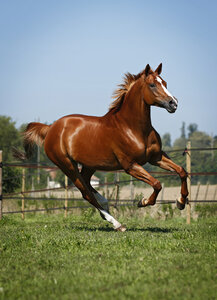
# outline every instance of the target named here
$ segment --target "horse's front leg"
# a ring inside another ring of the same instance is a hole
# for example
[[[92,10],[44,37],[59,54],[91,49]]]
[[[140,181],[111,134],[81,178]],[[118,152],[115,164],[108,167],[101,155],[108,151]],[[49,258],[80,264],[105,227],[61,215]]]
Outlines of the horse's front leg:
[[[156,165],[166,170],[173,171],[174,171],[178,174],[181,179],[181,196],[177,201],[177,207],[181,210],[183,210],[185,207],[186,202],[188,201],[187,196],[188,196],[187,179],[188,174],[187,173],[184,168],[176,164],[169,158],[165,152],[163,152],[161,153],[161,157],[159,160],[152,162],[150,162],[151,164]]]
[[[136,163],[131,163],[133,164],[128,164],[128,166],[125,165],[124,168],[126,172],[127,173],[136,178],[147,183],[152,186],[154,190],[150,197],[147,199],[144,198],[138,202],[138,207],[144,207],[149,205],[153,205],[156,203],[156,199],[162,187],[160,182],[149,174],[143,167]]]

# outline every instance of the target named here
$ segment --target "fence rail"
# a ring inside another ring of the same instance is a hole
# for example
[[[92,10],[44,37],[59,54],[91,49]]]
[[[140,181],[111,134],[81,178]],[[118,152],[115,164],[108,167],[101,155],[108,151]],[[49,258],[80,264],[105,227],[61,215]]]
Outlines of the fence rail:
[[[58,210],[62,210],[66,211],[76,209],[81,209],[93,207],[89,204],[85,204],[87,205],[79,206],[66,206],[51,208],[46,208],[30,209],[14,211],[8,211],[2,212],[3,215],[10,214],[19,214],[37,212],[45,212]],[[113,204],[112,202],[114,202],[116,203],[116,200],[111,200],[110,198],[109,203],[110,201],[110,207],[115,207],[115,208],[123,206],[131,207],[135,207],[135,201],[133,200],[128,199],[124,200],[125,199],[118,200],[118,204]],[[191,204],[192,203],[217,203],[217,200],[193,200],[188,202]],[[158,200],[157,199],[156,204],[160,204],[164,205],[169,204],[174,204],[177,202],[173,200]],[[83,201],[85,200],[79,199],[71,199],[71,201]],[[63,198],[62,199],[58,199],[59,201],[63,201],[67,200]],[[123,203],[123,202],[127,202],[128,203]]]
[[[2,215],[19,213],[24,220],[25,213],[36,212],[44,212],[49,211],[64,210],[64,216],[66,217],[68,211],[78,208],[85,208],[92,207],[85,200],[78,198],[69,198],[68,192],[76,187],[68,185],[68,179],[65,175],[65,187],[51,188],[46,188],[34,190],[25,190],[25,183],[26,177],[25,168],[44,169],[51,171],[59,169],[55,166],[32,164],[24,163],[2,163],[2,151],[0,151],[0,220]],[[188,176],[189,201],[187,204],[187,223],[190,223],[191,217],[191,211],[190,204],[199,203],[217,203],[216,197],[217,193],[217,187],[214,194],[213,200],[206,200],[208,188],[207,188],[204,200],[198,200],[197,198],[200,186],[197,187],[196,198],[192,201],[191,192],[191,176],[201,176],[205,175],[210,176],[216,176],[217,172],[191,172],[191,151],[204,151],[217,150],[217,148],[195,148],[191,149],[191,145],[188,141],[187,147],[184,149],[171,150],[166,152],[180,152],[184,155],[186,155],[186,163]],[[2,168],[6,166],[9,167],[18,167],[22,168],[22,187],[21,192],[6,194],[8,195],[2,195],[2,185],[3,181],[10,180],[10,177],[2,179]],[[106,182],[98,186],[107,188],[110,186],[115,186],[116,188],[115,198],[109,200],[111,206],[115,207],[122,206],[135,206],[137,201],[138,200],[133,199],[133,192],[131,191],[131,199],[118,199],[119,187],[122,184],[130,184],[131,190],[133,187],[133,182],[138,180],[132,178],[129,180],[117,180],[114,182]],[[64,201],[64,206],[49,208],[25,209],[25,202],[30,200],[39,201]],[[52,197],[47,198],[43,197],[30,197],[29,194],[37,193],[41,192],[60,191],[65,191],[65,197],[62,198]],[[11,211],[3,211],[2,205],[4,201],[9,201],[11,200],[21,200],[21,210]],[[159,177],[172,176],[177,176],[177,174],[163,171],[157,172],[153,171],[149,173]],[[161,200],[156,201],[157,204],[173,204],[177,201],[171,200]],[[82,202],[82,205],[78,205],[68,206],[68,202],[73,202]],[[117,171],[117,174],[122,172],[124,171]]]

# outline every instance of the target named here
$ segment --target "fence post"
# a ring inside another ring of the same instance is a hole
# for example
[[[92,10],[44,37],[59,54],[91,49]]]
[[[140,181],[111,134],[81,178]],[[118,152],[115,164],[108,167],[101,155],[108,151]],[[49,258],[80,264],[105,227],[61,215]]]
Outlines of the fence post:
[[[133,178],[134,177],[130,176],[130,197],[132,202],[133,200],[133,204],[135,205],[134,192]]]
[[[105,187],[104,185],[105,193],[105,198],[108,199],[108,184],[107,179],[107,175],[106,173],[104,181]]]
[[[217,190],[217,184],[214,191],[213,200],[217,199],[216,198]]]
[[[165,186],[163,182],[162,184],[162,188],[161,195],[161,201],[165,200],[164,199],[164,190]]]
[[[68,202],[68,178],[65,174],[65,202],[64,209],[65,207],[64,212],[64,216],[66,219],[67,215],[68,210],[67,212]]]
[[[37,182],[39,185],[40,181],[40,167],[39,169],[40,161],[40,146],[37,146],[37,167],[38,165],[37,172]]]
[[[22,214],[22,218],[24,221],[25,215],[24,216],[25,203],[24,193],[25,191],[25,168],[23,168],[22,171],[22,187],[21,191],[22,199],[22,209],[21,207]]]
[[[48,174],[47,179],[47,188],[48,190],[47,195],[49,199],[50,197],[50,178]]]
[[[198,198],[200,187],[200,182],[197,183],[197,188],[195,198],[196,202],[198,199]]]
[[[188,197],[189,201],[191,201],[191,174],[190,176],[191,170],[191,143],[189,140],[187,143],[186,164],[186,167],[188,175],[187,180],[187,185],[189,194]],[[191,222],[191,210],[190,203],[187,203],[187,224],[190,224]]]
[[[119,197],[119,183],[120,179],[119,172],[116,172],[115,176],[116,186],[115,201],[115,205],[117,209]]]
[[[2,206],[3,208],[2,201],[3,201],[2,198],[2,152],[0,149],[0,221],[2,218]]]
[[[206,187],[204,200],[207,200],[208,191],[209,187],[209,182],[207,182]]]
[[[35,197],[35,192],[34,194],[35,189],[34,184],[34,178],[32,175],[32,179],[31,192],[31,197]]]

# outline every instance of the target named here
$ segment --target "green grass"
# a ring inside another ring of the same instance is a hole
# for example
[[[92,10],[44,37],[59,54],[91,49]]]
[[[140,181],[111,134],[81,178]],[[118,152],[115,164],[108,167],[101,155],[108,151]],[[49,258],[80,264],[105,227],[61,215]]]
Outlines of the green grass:
[[[124,218],[128,230],[124,233],[116,232],[95,214],[89,214],[88,212],[82,216],[69,216],[66,220],[60,215],[43,215],[27,216],[24,222],[17,216],[4,217],[0,224],[0,299],[47,299],[162,299],[216,299],[217,293],[217,229],[215,217],[202,218],[187,226],[184,219],[171,219],[166,221],[143,218]]]

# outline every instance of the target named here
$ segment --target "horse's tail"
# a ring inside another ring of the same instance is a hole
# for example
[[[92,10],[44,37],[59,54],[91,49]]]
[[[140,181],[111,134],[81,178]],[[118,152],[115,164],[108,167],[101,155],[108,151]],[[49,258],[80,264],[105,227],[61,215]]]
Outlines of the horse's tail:
[[[34,148],[34,144],[41,146],[43,143],[48,131],[49,131],[50,125],[48,125],[36,122],[33,122],[28,124],[23,134],[24,138],[23,144],[24,146],[25,152],[20,151],[16,149],[13,149],[13,156],[18,159],[20,160],[24,160],[28,159],[32,156]]]

